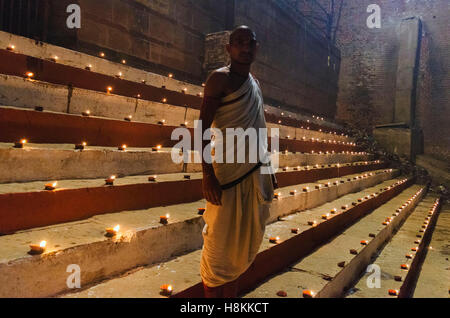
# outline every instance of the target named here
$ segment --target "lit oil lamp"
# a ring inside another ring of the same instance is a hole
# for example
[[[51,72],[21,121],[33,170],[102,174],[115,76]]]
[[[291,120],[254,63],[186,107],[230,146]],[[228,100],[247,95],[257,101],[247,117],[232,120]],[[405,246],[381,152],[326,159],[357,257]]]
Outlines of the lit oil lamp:
[[[168,76],[169,78],[173,78],[173,74],[171,73],[169,73]]]
[[[112,92],[113,90],[114,89],[110,86],[107,87],[107,92],[108,94]]]
[[[120,225],[117,225],[113,228],[107,228],[106,231],[106,236],[111,237],[113,237],[117,235],[120,229]]]
[[[54,182],[52,183],[46,184],[45,186],[45,190],[50,191],[52,191],[56,189],[57,183],[58,182]]]
[[[271,237],[269,238],[269,242],[274,244],[278,244],[280,240],[280,237],[278,236],[276,237]]]
[[[21,139],[20,142],[16,142],[14,146],[14,148],[24,148],[25,145],[28,141],[25,139]]]
[[[118,72],[116,76],[117,78],[121,78],[123,76],[122,72]]]
[[[329,212],[332,214],[336,214],[337,213],[337,209],[335,208],[334,208]]]
[[[304,187],[303,190],[303,192],[309,192],[309,187]]]
[[[34,255],[39,254],[41,254],[45,252],[45,250],[47,242],[45,241],[41,241],[39,245],[33,245],[35,244],[30,245],[30,249],[29,253]]]
[[[15,49],[15,45],[8,45],[7,48],[8,51],[14,51]]]
[[[106,56],[104,52],[100,52],[99,55],[100,57],[104,58]]]
[[[55,55],[56,56],[52,56],[50,59],[51,61],[56,63],[59,59],[59,57]]]
[[[90,65],[89,63],[87,66],[86,64],[85,70],[90,71],[91,71],[92,67],[91,63]]]
[[[26,72],[26,77],[29,79],[33,78],[35,75],[33,72]]]
[[[302,294],[304,298],[314,298],[316,294],[314,291],[308,290],[304,290]]]
[[[170,216],[171,215],[167,214],[164,216],[160,216],[160,223],[164,225],[167,225],[169,220]]]
[[[417,252],[419,249],[418,247],[415,247],[411,248],[411,251]]]
[[[160,286],[161,294],[165,296],[168,296],[172,295],[173,289],[172,285],[166,284]]]
[[[152,182],[156,182],[157,177],[155,176],[149,176],[148,179],[148,181]]]
[[[161,125],[165,125],[166,121],[167,120],[163,119],[157,122],[159,123],[157,124]]]
[[[315,189],[320,190],[322,187],[322,185],[315,185]]]
[[[181,90],[183,94],[186,94],[187,92],[187,88],[184,88]]]
[[[327,220],[329,219],[330,214],[324,214],[323,216],[322,214],[322,219]]]
[[[127,149],[127,145],[125,144],[124,144],[120,146],[119,145],[118,150],[123,151],[125,151]]]
[[[126,117],[125,116],[124,120],[130,122],[132,121],[132,115],[130,115]]]
[[[274,193],[274,197],[275,199],[279,199],[279,198],[281,195],[281,193]]]
[[[314,219],[313,221],[308,221],[308,225],[313,226],[313,227],[317,225],[317,223]]]
[[[110,176],[107,180],[106,178],[105,183],[106,185],[110,185],[110,186],[114,185],[114,182],[116,178],[116,176],[112,175],[114,176]]]
[[[126,60],[124,59],[120,62],[122,62],[122,64],[126,64]]]
[[[162,103],[167,103],[167,98],[163,98],[162,101]]]
[[[152,151],[156,152],[161,150],[162,148],[162,146],[160,145],[156,145],[158,146],[152,147]]]
[[[75,146],[75,150],[84,150],[87,145],[87,143],[85,142],[80,143],[82,144],[76,144]]]
[[[408,264],[401,264],[400,268],[404,270],[408,270],[409,268]]]
[[[368,243],[368,241],[367,240],[363,240],[359,243],[362,245],[367,245]]]
[[[82,112],[82,116],[89,117],[91,115],[90,110],[85,110],[87,111]]]
[[[297,192],[297,190],[291,190],[290,193],[291,195],[295,195]]]

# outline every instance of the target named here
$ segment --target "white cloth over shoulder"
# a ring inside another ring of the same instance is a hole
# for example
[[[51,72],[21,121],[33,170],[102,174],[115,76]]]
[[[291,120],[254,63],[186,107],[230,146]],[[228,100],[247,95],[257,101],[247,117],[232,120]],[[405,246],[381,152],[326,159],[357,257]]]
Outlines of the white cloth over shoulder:
[[[238,184],[222,192],[222,206],[216,206],[208,202],[203,217],[206,224],[203,231],[204,243],[202,253],[200,273],[203,281],[208,287],[216,287],[235,280],[250,267],[256,256],[264,236],[265,227],[269,214],[270,203],[272,202],[274,189],[271,176],[267,174],[261,174],[261,166]],[[225,137],[225,128],[266,128],[261,90],[251,74],[239,90],[222,99],[223,106],[219,108],[214,119],[213,127],[222,130]],[[245,162],[246,163],[213,163],[215,173],[221,185],[227,184],[241,178],[254,168],[257,164]],[[267,150],[267,137],[259,143]],[[221,144],[223,140],[215,139],[215,147]],[[232,145],[225,145],[224,154],[228,151]],[[237,144],[234,148],[245,146]]]

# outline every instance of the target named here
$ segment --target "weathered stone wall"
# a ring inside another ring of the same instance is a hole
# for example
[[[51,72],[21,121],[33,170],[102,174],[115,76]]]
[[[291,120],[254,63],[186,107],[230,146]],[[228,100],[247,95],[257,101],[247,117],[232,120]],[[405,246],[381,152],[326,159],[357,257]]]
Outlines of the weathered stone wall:
[[[400,0],[396,1],[386,0],[351,0],[344,3],[338,34],[338,46],[341,51],[342,58],[339,88],[337,118],[354,122],[361,120],[362,125],[386,124],[393,121],[395,100],[398,53],[398,45],[396,29],[402,19],[414,16],[420,18],[423,24],[421,62],[418,80],[418,98],[416,108],[416,120],[424,134],[424,148],[426,154],[431,154],[439,158],[450,160],[450,77],[448,73],[450,62],[450,2],[446,0]],[[374,3],[380,5],[382,22],[381,29],[369,29],[365,23],[370,13],[366,12],[368,5]]]

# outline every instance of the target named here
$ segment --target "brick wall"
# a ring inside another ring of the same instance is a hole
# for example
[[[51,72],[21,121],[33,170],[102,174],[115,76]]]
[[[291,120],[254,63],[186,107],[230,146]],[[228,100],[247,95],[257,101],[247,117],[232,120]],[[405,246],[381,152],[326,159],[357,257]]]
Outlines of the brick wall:
[[[249,0],[236,2],[236,24],[245,24],[249,26],[255,31],[260,42],[260,50],[258,59],[253,67],[252,71],[261,83],[266,99],[274,104],[286,104],[282,107],[294,110],[300,110],[333,118],[336,112],[337,82],[339,71],[339,51],[334,48],[328,46],[324,37],[316,34],[314,27],[306,23],[290,12],[289,8],[280,6],[283,1],[272,1]]]
[[[423,130],[425,153],[450,160],[450,77],[448,73],[450,62],[450,2],[446,0],[345,0],[338,32],[338,41],[342,59],[339,86],[337,118],[344,120],[360,121],[362,125],[372,125],[392,122],[394,110],[398,46],[396,38],[395,29],[402,19],[413,16],[420,17],[423,23],[424,31],[422,54],[418,86],[417,122]],[[382,22],[382,29],[368,29],[365,21],[369,15],[366,11],[368,4],[379,4],[381,8]]]
[[[178,79],[188,79],[192,82],[200,82],[202,78],[202,67],[204,52],[204,37],[206,33],[222,31],[227,23],[227,13],[226,0],[135,0],[109,0],[105,1],[89,0],[78,0],[82,10],[82,27],[78,32],[78,49],[94,54],[101,49],[105,49],[109,55],[119,60],[123,57],[132,65],[160,73],[172,72],[176,74]]]

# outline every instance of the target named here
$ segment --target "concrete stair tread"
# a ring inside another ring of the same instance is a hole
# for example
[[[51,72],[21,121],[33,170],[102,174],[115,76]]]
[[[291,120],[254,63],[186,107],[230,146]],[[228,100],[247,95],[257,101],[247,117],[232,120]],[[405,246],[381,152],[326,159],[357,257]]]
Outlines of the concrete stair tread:
[[[290,266],[286,271],[274,276],[251,291],[244,296],[245,298],[264,297],[277,297],[276,293],[280,290],[286,291],[289,297],[297,298],[302,297],[303,290],[310,290],[318,292],[342,270],[337,264],[344,261],[346,265],[353,259],[354,255],[350,254],[350,249],[357,249],[358,254],[362,248],[360,242],[362,240],[372,241],[368,233],[377,234],[382,227],[381,223],[383,222],[385,218],[394,212],[398,205],[403,204],[410,196],[415,194],[421,187],[417,185],[413,185],[398,195],[369,214],[360,219],[348,228],[345,231],[317,249],[312,253],[298,262]],[[362,197],[362,194],[352,195],[354,199]],[[380,188],[379,185],[372,190]]]
[[[189,220],[200,218],[197,209],[205,207],[207,201],[202,200],[193,202],[168,206],[164,206],[147,209],[97,215],[81,221],[70,222],[22,231],[9,235],[0,236],[0,263],[15,261],[19,259],[33,257],[27,254],[29,250],[29,244],[38,244],[41,240],[46,240],[48,245],[45,253],[53,253],[67,249],[111,240],[105,236],[105,229],[120,225],[120,233],[125,241],[140,231],[159,228],[165,226],[160,223],[160,217],[170,213],[170,224],[181,222],[189,222]]]
[[[47,251],[56,251],[76,246],[107,240],[105,236],[105,229],[112,227],[118,224],[121,225],[121,231],[131,231],[131,233],[144,229],[163,226],[159,223],[159,217],[170,213],[170,223],[181,222],[195,218],[200,218],[197,214],[197,209],[205,207],[207,201],[203,200],[192,202],[165,206],[153,207],[153,208],[96,215],[87,219],[31,229],[22,231],[9,235],[0,236],[0,253],[2,262],[9,261],[25,256],[29,257],[27,254],[29,248],[28,245],[45,240],[54,247]],[[314,189],[315,183],[309,183],[277,189],[277,191],[288,196],[291,189],[296,188],[300,189],[307,185]],[[179,180],[183,178],[183,174],[158,175],[158,180],[162,181],[169,180]],[[389,180],[374,188],[388,186],[395,182],[394,180]],[[201,178],[201,174],[197,174],[191,178]],[[336,200],[349,202],[344,197]],[[137,180],[133,177],[128,177],[132,180]],[[306,216],[310,211],[305,211]],[[352,197],[357,194],[351,194]],[[58,245],[57,249],[54,245]]]
[[[436,198],[428,196],[420,202],[399,230],[377,257],[373,263],[381,267],[381,288],[369,288],[366,283],[367,275],[371,275],[366,273],[362,277],[354,286],[346,297],[353,298],[367,297],[386,298],[393,297],[388,294],[388,289],[399,289],[403,282],[398,282],[394,280],[394,275],[405,277],[405,271],[400,268],[401,263],[411,265],[411,261],[404,256],[411,253],[411,248],[418,245],[414,243],[418,238],[416,236],[430,208],[435,202]]]
[[[59,179],[49,179],[41,181],[15,182],[5,183],[0,183],[0,194],[11,193],[19,193],[41,191],[45,191],[45,184],[57,181],[57,190],[68,189],[73,189],[105,186],[105,179],[115,174],[116,178],[114,182],[114,186],[129,185],[143,183],[148,183],[148,176],[156,176],[158,182],[185,180],[183,176],[189,175],[191,180],[202,179],[202,173],[195,168],[201,164],[189,164],[191,167],[188,172],[170,173],[153,173],[137,175],[124,175],[113,170],[106,176],[102,178]],[[317,169],[322,169],[322,165],[315,166],[311,166],[297,166],[297,171],[307,171]],[[353,162],[351,163],[339,163],[340,167],[355,166],[367,163],[374,163],[372,162]],[[368,173],[374,173],[374,171],[365,171],[365,172],[344,176],[347,178]],[[289,168],[286,172],[279,169],[279,174],[293,172],[293,168]],[[324,165],[324,168],[332,167],[336,167],[338,164],[330,164]],[[158,155],[162,156],[165,153],[161,153]],[[379,171],[383,170],[375,170]]]
[[[450,292],[450,234],[449,230],[450,226],[450,206],[448,202],[442,206],[435,226],[430,243],[432,249],[428,249],[427,253],[416,284],[413,296],[415,298],[450,298]]]
[[[58,182],[56,191],[66,189],[73,189],[97,187],[107,187],[105,184],[105,178],[97,179],[90,179],[60,180],[37,181],[18,183],[12,183],[0,184],[0,194],[11,193],[21,193],[28,192],[45,191],[45,184],[56,181]],[[114,182],[114,186],[130,185],[144,183],[149,183],[148,177],[152,175],[157,175],[157,182],[174,181],[190,181],[184,178],[185,175],[191,175],[191,180],[202,179],[202,173],[172,173],[170,174],[158,174],[119,177],[119,175]],[[110,174],[114,176],[114,173]]]
[[[173,260],[141,269],[128,275],[106,281],[79,292],[67,294],[63,297],[159,297],[159,286],[163,284],[170,284],[174,286],[174,293],[181,291],[201,281],[199,272],[201,249],[193,252],[180,256]],[[392,179],[377,186],[389,186],[396,182],[397,180]],[[273,228],[277,227],[277,223],[283,223],[285,226],[285,221],[279,221],[269,225],[266,232]],[[299,218],[303,218],[303,223],[307,218],[305,211],[295,214]],[[272,246],[263,243],[261,247],[260,252]],[[355,195],[359,197],[368,191],[363,191]],[[130,291],[130,286],[137,286],[134,291]],[[162,268],[166,274],[160,274]],[[186,277],[190,283],[185,282]],[[166,272],[170,269],[171,273]],[[351,197],[356,194],[350,194]],[[319,208],[313,209],[319,211]]]
[[[359,198],[367,196],[379,191],[379,189],[390,186],[401,179],[391,179],[375,186],[368,188],[356,193],[351,193],[341,197],[331,202],[328,202],[320,206],[283,217],[281,222],[276,222],[266,227],[265,236],[260,249],[264,249],[273,245],[273,244],[269,242],[269,238],[279,236],[281,241],[295,235],[290,232],[291,228],[299,228],[300,232],[311,227],[307,222],[315,220],[318,224],[327,220],[322,219],[322,215],[330,213],[332,209],[336,208],[339,214],[342,212],[341,207],[344,205],[352,206],[352,202],[356,202]],[[345,232],[341,234],[345,236]],[[330,215],[331,218],[334,215]]]

